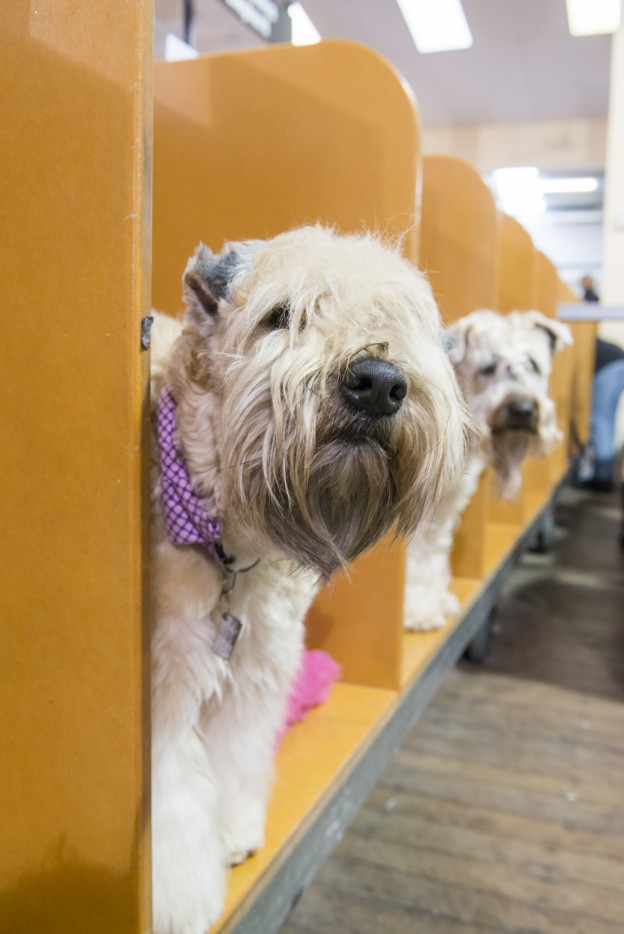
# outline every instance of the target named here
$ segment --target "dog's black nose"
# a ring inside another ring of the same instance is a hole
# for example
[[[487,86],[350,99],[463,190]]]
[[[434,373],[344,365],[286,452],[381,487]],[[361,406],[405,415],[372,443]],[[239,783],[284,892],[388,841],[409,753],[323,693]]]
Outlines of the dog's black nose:
[[[392,415],[398,412],[407,393],[407,382],[400,370],[388,361],[369,357],[358,360],[350,366],[342,391],[343,398],[352,408],[365,411],[371,416]]]
[[[533,430],[537,424],[538,416],[538,408],[537,403],[533,400],[525,398],[520,398],[509,403],[507,407],[507,423],[510,428],[517,429],[524,429]]]

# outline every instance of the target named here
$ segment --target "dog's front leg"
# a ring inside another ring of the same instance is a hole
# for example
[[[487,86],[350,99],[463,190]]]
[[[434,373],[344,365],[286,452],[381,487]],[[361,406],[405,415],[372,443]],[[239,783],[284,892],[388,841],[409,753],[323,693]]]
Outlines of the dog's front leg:
[[[451,575],[450,559],[452,523],[447,522],[445,528],[430,529],[420,540],[409,543],[407,553],[404,621],[406,629],[423,631],[442,627],[448,617],[459,611],[459,601],[449,590]]]
[[[314,582],[302,573],[293,580],[272,580],[269,573],[265,584],[261,570],[241,583],[238,606],[233,607],[246,618],[245,630],[234,652],[231,662],[232,689],[225,693],[216,717],[208,710],[203,723],[204,741],[209,752],[220,790],[220,817],[221,837],[228,864],[235,865],[263,846],[267,806],[274,770],[273,766],[278,734],[284,725],[287,697],[301,661],[303,646],[303,619],[315,588]]]
[[[409,630],[430,630],[443,626],[447,618],[458,613],[460,609],[460,602],[449,589],[451,581],[451,555],[454,533],[463,512],[475,491],[484,465],[478,456],[472,455],[458,484],[436,507],[429,523],[419,530],[407,547],[404,617],[405,628]]]
[[[219,829],[223,853],[229,865],[237,865],[264,845],[267,802],[273,776],[273,764],[277,729],[282,722],[285,705],[285,690],[247,690],[244,697],[230,695],[223,704],[219,717],[211,722],[204,737],[214,756],[215,775],[220,791]]]
[[[216,784],[210,771],[205,751],[195,731],[189,731],[174,743],[156,752],[153,762],[152,801],[153,928],[154,934],[203,934],[219,916],[223,908],[226,870],[218,835],[218,808]]]
[[[154,629],[152,643],[152,797],[154,934],[203,934],[221,913],[224,899],[226,864],[219,842],[218,823],[218,788],[208,755],[199,735],[200,711],[217,690],[223,664],[210,649],[212,631],[208,610],[218,594],[219,578],[192,552],[177,552],[164,543],[154,559],[154,578],[158,586],[154,594]]]

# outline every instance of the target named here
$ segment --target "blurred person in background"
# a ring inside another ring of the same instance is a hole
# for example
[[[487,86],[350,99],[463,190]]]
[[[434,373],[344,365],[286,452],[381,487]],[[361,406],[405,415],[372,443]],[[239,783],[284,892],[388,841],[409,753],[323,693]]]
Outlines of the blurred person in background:
[[[616,417],[619,400],[624,388],[624,348],[597,337],[594,372],[590,436],[590,456],[585,459],[582,480],[584,488],[607,492],[613,489],[616,454]],[[585,275],[581,281],[584,301],[592,303],[600,301],[591,276]]]
[[[583,301],[591,303],[599,303],[599,297],[595,290],[595,287],[593,279],[590,275],[585,275],[581,280],[581,285],[583,293]]]

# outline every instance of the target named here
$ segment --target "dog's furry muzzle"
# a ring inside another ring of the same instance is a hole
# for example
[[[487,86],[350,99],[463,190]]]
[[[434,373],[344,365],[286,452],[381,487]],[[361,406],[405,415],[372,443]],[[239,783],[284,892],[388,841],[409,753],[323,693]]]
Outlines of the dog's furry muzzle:
[[[446,469],[445,457],[452,445],[455,454],[456,439],[447,438],[434,400],[425,387],[417,394],[417,402],[407,399],[395,415],[372,416],[346,402],[337,384],[323,396],[308,391],[295,413],[282,410],[263,438],[256,443],[263,453],[248,462],[249,438],[242,447],[234,437],[231,458],[248,465],[230,478],[232,498],[238,499],[237,509],[250,529],[263,529],[266,542],[300,564],[312,568],[325,580],[393,529],[410,535],[437,493]]]
[[[277,528],[282,534],[282,543],[291,545],[293,557],[317,570],[325,580],[340,566],[351,560],[379,539],[389,530],[396,518],[397,500],[396,462],[383,445],[374,440],[366,440],[360,435],[354,443],[341,438],[319,445],[314,456],[304,503],[297,503],[288,518],[280,517]],[[290,533],[292,523],[292,534],[285,538],[283,532]],[[305,539],[301,533],[302,529],[306,529]]]
[[[490,428],[493,435],[500,435],[506,432],[526,432],[534,435],[538,433],[539,425],[539,405],[536,400],[528,396],[516,396],[506,399],[493,412],[490,421]]]
[[[485,444],[485,452],[498,477],[500,495],[506,498],[514,497],[518,493],[521,483],[520,466],[527,457],[539,457],[549,453],[558,437],[554,416],[554,410],[548,400],[538,400],[529,396],[516,396],[506,399],[495,409],[490,420],[490,435]]]

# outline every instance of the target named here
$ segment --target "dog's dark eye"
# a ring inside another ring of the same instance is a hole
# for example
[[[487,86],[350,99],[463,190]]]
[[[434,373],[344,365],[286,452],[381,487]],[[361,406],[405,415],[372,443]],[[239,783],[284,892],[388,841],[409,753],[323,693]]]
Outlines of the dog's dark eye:
[[[276,330],[289,328],[291,311],[287,304],[283,304],[274,308],[264,320],[264,325],[270,330]]]
[[[492,376],[495,374],[497,367],[497,362],[492,362],[479,370],[479,374],[483,376],[488,377]]]
[[[541,371],[540,368],[536,362],[533,358],[528,358],[528,363],[531,368],[536,374],[541,375]]]

